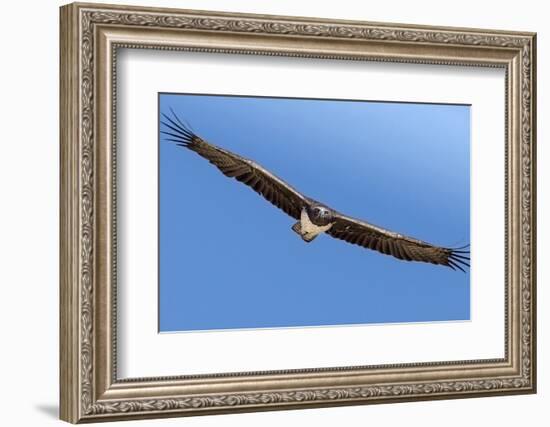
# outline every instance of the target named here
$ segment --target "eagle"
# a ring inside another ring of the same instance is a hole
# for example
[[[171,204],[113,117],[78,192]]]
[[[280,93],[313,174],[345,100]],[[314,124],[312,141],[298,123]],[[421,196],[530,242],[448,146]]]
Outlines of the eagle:
[[[163,112],[160,123],[165,127],[160,132],[165,135],[164,139],[194,152],[216,166],[227,178],[233,178],[249,187],[275,206],[297,221],[291,228],[296,233],[306,242],[311,242],[323,232],[334,238],[388,255],[404,261],[415,261],[445,266],[465,272],[465,268],[470,267],[469,245],[454,248],[437,246],[375,225],[343,214],[303,194],[256,162],[210,143],[196,134],[188,123],[178,117],[171,108],[172,118]]]

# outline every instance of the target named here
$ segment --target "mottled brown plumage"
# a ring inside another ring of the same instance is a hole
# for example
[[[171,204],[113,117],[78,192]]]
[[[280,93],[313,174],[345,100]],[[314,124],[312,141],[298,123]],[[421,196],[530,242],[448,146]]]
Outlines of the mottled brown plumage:
[[[211,144],[198,136],[172,112],[173,118],[163,114],[165,130],[160,131],[167,136],[165,139],[192,150],[215,166],[227,177],[234,178],[250,187],[267,200],[293,218],[299,220],[303,212],[311,227],[316,227],[332,237],[408,261],[416,261],[442,265],[461,270],[469,266],[469,251],[463,248],[451,248],[441,247],[393,232],[358,219],[346,216],[304,195],[257,163],[224,149]],[[302,238],[309,243],[316,237],[310,230],[307,239],[303,233]],[[300,235],[300,221],[291,228]],[[327,229],[328,224],[332,225]]]
[[[469,265],[469,252],[460,248],[448,248],[436,246],[423,241],[399,234],[376,226],[372,224],[337,213],[335,213],[333,226],[326,232],[331,236],[351,243],[408,261],[417,261],[443,265],[462,270]]]

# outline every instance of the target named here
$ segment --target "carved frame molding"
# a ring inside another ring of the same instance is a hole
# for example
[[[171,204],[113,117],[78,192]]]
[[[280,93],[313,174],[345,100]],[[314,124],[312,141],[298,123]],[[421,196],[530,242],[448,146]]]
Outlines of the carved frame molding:
[[[73,4],[61,7],[61,242],[61,320],[61,419],[75,422],[338,405],[534,392],[536,383],[535,298],[535,196],[535,34],[528,33],[429,27],[317,19],[86,4]],[[506,355],[505,359],[374,367],[359,367],[216,375],[188,378],[147,378],[124,381],[116,379],[116,206],[114,131],[116,124],[116,49],[122,47],[183,50],[399,62],[504,67],[507,73],[506,210]]]

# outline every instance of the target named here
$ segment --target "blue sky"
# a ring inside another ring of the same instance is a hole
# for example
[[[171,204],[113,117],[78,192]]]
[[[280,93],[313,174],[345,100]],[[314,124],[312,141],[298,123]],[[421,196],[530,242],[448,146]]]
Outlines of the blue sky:
[[[200,156],[165,140],[159,136],[159,328],[160,332],[197,330],[458,320],[470,318],[470,274],[430,264],[403,261],[322,235],[309,244],[305,243],[290,228],[295,221],[246,186],[225,176]],[[470,106],[453,105],[170,94],[159,94],[159,110],[168,114],[171,108],[191,125],[197,134],[214,144],[256,161],[303,193],[344,213],[392,230],[442,246],[462,246],[470,241]]]

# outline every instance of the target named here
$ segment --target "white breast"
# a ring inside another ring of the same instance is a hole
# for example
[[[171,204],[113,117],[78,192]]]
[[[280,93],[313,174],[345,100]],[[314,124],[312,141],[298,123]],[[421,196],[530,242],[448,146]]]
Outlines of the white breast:
[[[309,236],[315,236],[323,232],[325,232],[331,228],[332,224],[329,224],[325,226],[318,226],[312,223],[309,217],[305,208],[301,212],[301,216],[300,221],[302,234]]]

